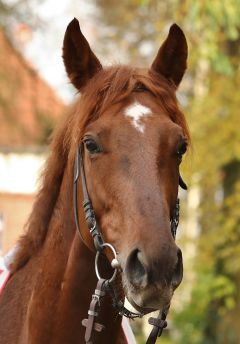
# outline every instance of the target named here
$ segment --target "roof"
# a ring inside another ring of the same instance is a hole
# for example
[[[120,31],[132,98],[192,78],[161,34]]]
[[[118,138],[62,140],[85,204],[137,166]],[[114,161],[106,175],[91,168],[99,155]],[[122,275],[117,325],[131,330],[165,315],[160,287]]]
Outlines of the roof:
[[[0,29],[0,123],[0,145],[15,147],[23,146],[44,144],[52,129],[57,119],[64,112],[65,106],[63,102],[59,99],[51,88],[38,74],[33,68],[13,46],[3,31]]]

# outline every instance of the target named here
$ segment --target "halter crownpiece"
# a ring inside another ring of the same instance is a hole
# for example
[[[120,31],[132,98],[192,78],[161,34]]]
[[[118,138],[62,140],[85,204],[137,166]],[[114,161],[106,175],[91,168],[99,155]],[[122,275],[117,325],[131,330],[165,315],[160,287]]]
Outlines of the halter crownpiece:
[[[95,266],[95,270],[98,282],[95,292],[92,297],[92,299],[88,313],[88,319],[83,319],[82,324],[86,327],[85,340],[87,344],[93,343],[95,332],[101,332],[105,327],[95,321],[99,314],[102,299],[108,292],[111,296],[113,301],[113,305],[117,310],[119,315],[133,319],[145,315],[137,311],[131,307],[128,308],[129,301],[122,301],[113,286],[113,282],[116,278],[117,274],[120,269],[120,264],[117,257],[117,253],[114,247],[109,243],[104,242],[104,240],[100,230],[95,216],[93,207],[88,192],[86,179],[83,160],[83,142],[78,147],[75,158],[73,188],[73,202],[75,223],[82,242],[87,246],[81,232],[78,214],[78,184],[79,176],[81,176],[83,199],[83,207],[85,215],[85,219],[96,249]],[[161,335],[163,330],[167,325],[166,319],[170,304],[166,308],[159,312],[158,318],[150,318],[149,322],[153,327],[146,344],[154,344]],[[111,250],[114,258],[112,259],[111,266],[114,270],[112,277],[109,279],[103,279],[100,275],[98,267],[99,256],[103,252],[106,247]],[[178,225],[179,223],[179,209],[180,211],[179,199],[177,199],[175,208],[174,208],[171,220],[171,232],[174,239],[175,239]],[[188,188],[179,174],[179,185],[185,190]]]

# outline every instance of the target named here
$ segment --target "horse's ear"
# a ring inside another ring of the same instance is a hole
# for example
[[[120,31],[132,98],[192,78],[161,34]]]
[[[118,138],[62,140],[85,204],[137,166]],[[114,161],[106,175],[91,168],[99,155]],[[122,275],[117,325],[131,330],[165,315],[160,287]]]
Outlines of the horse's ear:
[[[151,69],[158,73],[162,75],[166,78],[174,82],[174,83],[177,88],[181,81],[185,71],[187,67],[187,63],[188,49],[187,42],[185,36],[183,32],[179,26],[174,23],[170,28],[168,36],[160,48],[156,57],[151,67]]]
[[[102,67],[99,61],[92,51],[86,39],[82,33],[78,21],[75,17],[69,24],[66,30],[64,38],[63,47],[63,58],[67,74],[73,85],[79,90],[86,84],[88,80],[94,76]]]

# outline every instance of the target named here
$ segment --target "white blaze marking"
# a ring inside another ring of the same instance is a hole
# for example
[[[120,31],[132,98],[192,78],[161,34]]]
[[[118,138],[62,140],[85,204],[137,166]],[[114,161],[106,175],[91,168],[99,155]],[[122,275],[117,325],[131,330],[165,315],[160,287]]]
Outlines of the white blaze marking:
[[[136,129],[142,133],[144,133],[144,129],[145,129],[144,123],[142,123],[142,118],[146,117],[152,114],[151,110],[147,107],[137,102],[134,103],[126,108],[125,111],[125,115],[131,118],[134,126]]]

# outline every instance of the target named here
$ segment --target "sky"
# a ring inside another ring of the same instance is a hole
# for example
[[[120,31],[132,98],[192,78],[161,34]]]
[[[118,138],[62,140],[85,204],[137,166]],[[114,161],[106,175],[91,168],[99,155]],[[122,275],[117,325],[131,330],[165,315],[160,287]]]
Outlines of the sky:
[[[74,89],[70,84],[66,75],[62,59],[62,44],[65,31],[68,24],[75,16],[79,19],[82,31],[86,36],[90,44],[94,44],[94,31],[95,29],[93,20],[91,20],[96,9],[91,1],[82,0],[72,3],[67,0],[55,1],[57,0],[46,0],[41,4],[39,4],[36,10],[38,14],[43,20],[44,23],[42,27],[33,31],[32,37],[31,41],[22,45],[21,50],[27,59],[40,74],[55,90],[60,97],[66,102],[71,102],[73,99],[76,93]]]

